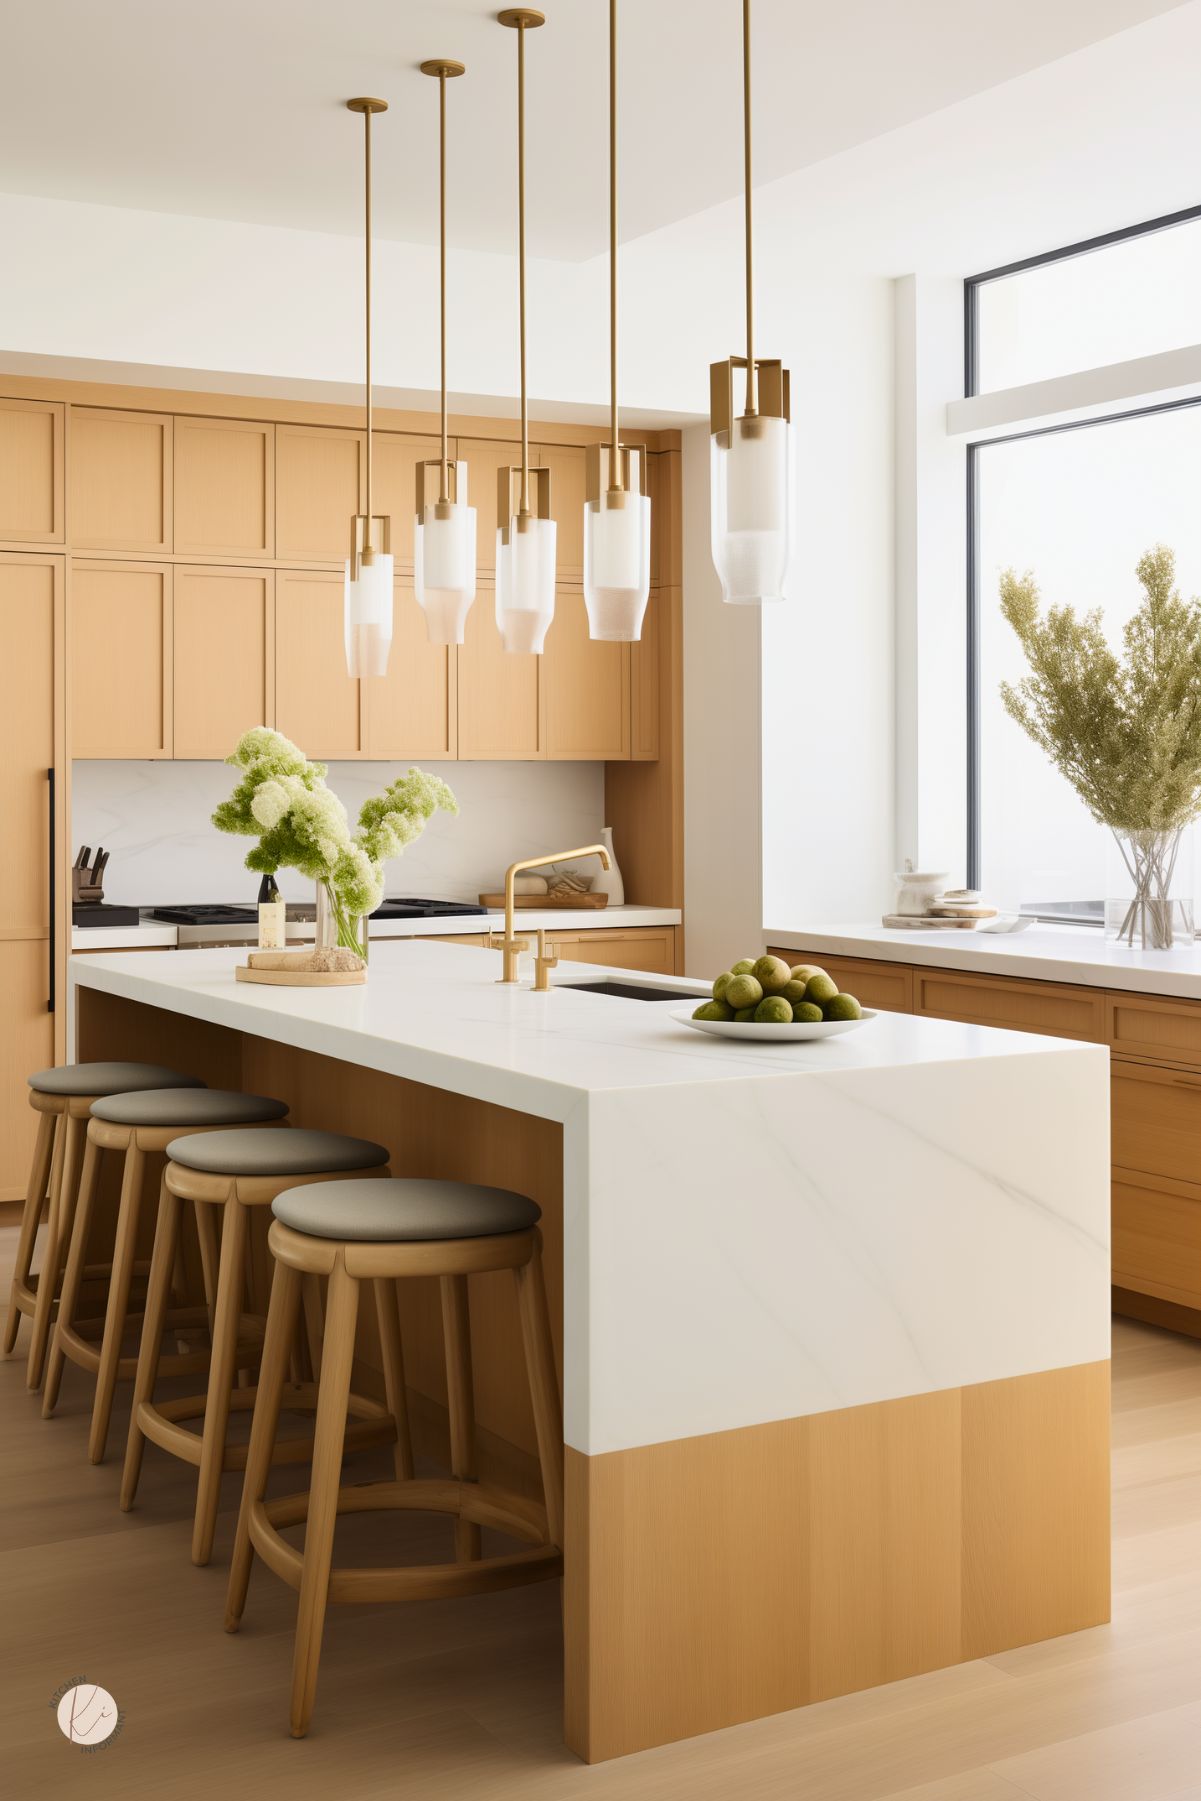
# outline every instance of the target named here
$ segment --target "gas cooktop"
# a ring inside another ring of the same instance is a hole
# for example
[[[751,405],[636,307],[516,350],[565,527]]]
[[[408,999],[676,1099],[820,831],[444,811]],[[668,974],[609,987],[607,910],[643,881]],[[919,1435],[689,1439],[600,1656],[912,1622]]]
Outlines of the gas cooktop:
[[[371,917],[375,919],[393,919],[483,915],[487,910],[480,905],[422,898],[394,898],[386,897]]]

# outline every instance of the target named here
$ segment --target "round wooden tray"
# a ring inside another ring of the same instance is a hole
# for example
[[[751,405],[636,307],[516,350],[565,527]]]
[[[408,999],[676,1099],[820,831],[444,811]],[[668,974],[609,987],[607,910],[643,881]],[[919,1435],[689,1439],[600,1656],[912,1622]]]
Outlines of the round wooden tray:
[[[366,967],[349,970],[316,970],[304,967],[313,953],[305,950],[297,952],[251,952],[247,964],[236,966],[235,975],[238,981],[269,985],[314,987],[363,985],[367,977]]]

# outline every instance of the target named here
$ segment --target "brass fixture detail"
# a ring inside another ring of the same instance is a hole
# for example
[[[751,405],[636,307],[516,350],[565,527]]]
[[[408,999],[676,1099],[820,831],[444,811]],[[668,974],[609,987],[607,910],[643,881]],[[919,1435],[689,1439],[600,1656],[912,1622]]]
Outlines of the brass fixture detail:
[[[498,523],[503,544],[508,544],[510,521],[514,522],[518,531],[526,530],[532,518],[550,519],[551,515],[551,470],[545,466],[524,471],[514,466],[502,466],[498,471]],[[513,506],[513,488],[515,479],[519,486],[518,507]]]
[[[530,479],[528,431],[528,405],[526,359],[526,234],[525,199],[525,32],[545,25],[545,14],[532,8],[505,8],[497,14],[498,24],[517,30],[518,106],[518,199],[521,434],[520,493],[518,515],[528,515],[530,511]],[[546,499],[538,505],[538,517],[549,517],[549,471],[546,471]],[[508,487],[506,483],[505,505],[499,517],[502,526],[509,516]],[[502,482],[508,472],[502,468],[500,475]]]
[[[440,226],[439,244],[440,262],[440,426],[441,443],[439,464],[440,472],[438,504],[444,507],[452,498],[449,491],[449,473],[447,399],[446,318],[447,266],[446,235],[446,80],[464,75],[466,65],[454,59],[442,58],[420,63],[420,73],[439,80],[439,192]],[[419,472],[417,510],[419,519],[424,513],[423,486]]]
[[[611,867],[610,854],[603,844],[591,844],[580,848],[564,850],[516,862],[507,869],[505,880],[505,932],[503,940],[497,942],[492,934],[489,939],[490,948],[500,948],[504,956],[504,972],[501,979],[502,983],[517,982],[517,959],[530,940],[516,936],[514,919],[515,903],[514,883],[516,876],[522,872],[560,862],[573,860],[592,855],[599,856],[604,870]]]
[[[642,446],[619,446],[618,455],[619,468],[615,478],[609,477],[614,454],[609,444],[595,443],[585,447],[585,498],[588,505],[599,509],[603,492],[607,493],[609,506],[623,505],[628,495],[635,491],[645,497],[647,493],[647,459]],[[635,487],[631,470],[631,449],[637,460],[637,482]]]
[[[537,950],[535,958],[535,976],[534,987],[535,991],[543,992],[550,991],[549,972],[559,964],[558,945],[552,946],[548,953],[545,929],[537,929]]]
[[[360,96],[346,102],[347,110],[362,115],[364,120],[365,230],[365,414],[366,436],[364,512],[353,516],[351,523],[350,578],[358,580],[360,564],[373,564],[377,550],[384,554],[390,552],[390,519],[373,514],[373,416],[371,326],[372,304],[372,180],[371,123],[373,115],[388,111],[388,103],[378,97]],[[373,540],[373,527],[378,523],[382,528],[378,545]]]

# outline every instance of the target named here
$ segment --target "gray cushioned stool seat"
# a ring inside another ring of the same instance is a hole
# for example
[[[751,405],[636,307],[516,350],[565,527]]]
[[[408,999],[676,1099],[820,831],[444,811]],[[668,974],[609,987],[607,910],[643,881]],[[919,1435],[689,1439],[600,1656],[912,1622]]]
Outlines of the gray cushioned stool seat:
[[[169,1160],[202,1173],[234,1175],[300,1175],[381,1167],[388,1162],[389,1151],[375,1143],[336,1133],[304,1129],[260,1130],[251,1129],[220,1131],[172,1140],[166,1148]]]
[[[386,1242],[434,1241],[497,1235],[529,1229],[541,1218],[541,1210],[530,1198],[503,1189],[464,1182],[423,1178],[369,1178],[353,1182],[334,1181],[283,1191],[272,1203],[272,1213],[286,1226],[314,1236],[357,1241]]]
[[[133,1062],[104,1060],[69,1064],[36,1072],[28,1078],[28,1085],[37,1092],[66,1097],[101,1096],[163,1088],[204,1088],[201,1079],[162,1066]]]
[[[251,1125],[284,1118],[288,1111],[287,1102],[269,1097],[239,1092],[186,1087],[159,1089],[115,1095],[96,1101],[91,1108],[92,1116],[111,1123],[128,1126],[166,1127]]]

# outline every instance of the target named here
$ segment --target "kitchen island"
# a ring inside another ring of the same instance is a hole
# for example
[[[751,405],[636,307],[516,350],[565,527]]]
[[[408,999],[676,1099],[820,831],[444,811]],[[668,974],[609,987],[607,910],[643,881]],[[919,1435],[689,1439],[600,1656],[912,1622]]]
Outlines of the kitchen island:
[[[541,1205],[549,1290],[564,1390],[567,1515],[565,1533],[565,1738],[583,1758],[605,1758],[1100,1623],[1109,1613],[1108,1474],[1109,1263],[1106,1052],[1100,1047],[883,1012],[857,1032],[816,1043],[735,1045],[690,1031],[665,1014],[670,1005],[572,989],[606,972],[561,963],[551,993],[497,984],[500,957],[478,949],[408,941],[374,946],[367,985],[339,990],[249,988],[234,981],[239,951],[149,952],[72,960],[78,1055],[168,1059],[216,1083],[282,1095],[297,1123],[356,1132],[389,1145],[394,1171],[496,1183],[528,1193]],[[512,1483],[532,1480],[533,1424],[507,1288],[483,1277],[471,1302],[483,1456]],[[436,1425],[444,1396],[435,1295],[405,1294],[404,1344],[415,1413]],[[653,984],[688,998],[699,985],[657,976]],[[369,1381],[373,1346],[363,1342],[356,1380]]]

